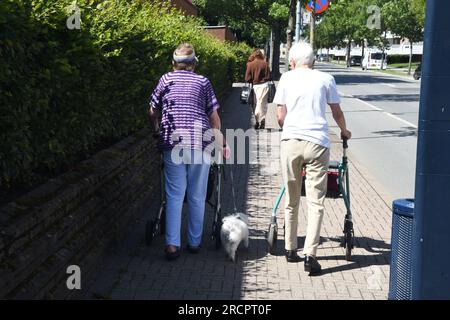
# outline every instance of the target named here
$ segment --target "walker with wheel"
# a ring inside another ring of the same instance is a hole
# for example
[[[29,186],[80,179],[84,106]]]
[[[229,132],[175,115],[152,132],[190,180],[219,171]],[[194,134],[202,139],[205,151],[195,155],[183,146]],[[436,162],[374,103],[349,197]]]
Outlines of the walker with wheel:
[[[153,219],[147,220],[145,227],[145,242],[147,246],[151,245],[154,238],[158,235],[162,235],[165,231],[165,226],[166,204],[165,184],[164,169],[164,162],[161,154],[160,169],[160,205],[157,214]]]
[[[219,164],[215,162],[211,164],[210,171],[208,178],[208,183],[207,194],[206,198],[209,205],[213,208],[214,214],[212,229],[211,238],[215,243],[216,248],[219,249],[221,245],[220,231],[222,224],[222,217],[221,196],[222,178],[224,174],[224,164]]]

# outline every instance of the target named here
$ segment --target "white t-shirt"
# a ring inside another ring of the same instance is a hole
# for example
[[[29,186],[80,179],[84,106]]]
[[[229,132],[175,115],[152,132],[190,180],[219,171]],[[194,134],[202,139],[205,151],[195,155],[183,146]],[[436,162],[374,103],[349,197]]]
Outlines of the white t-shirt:
[[[340,98],[337,90],[335,81],[332,75],[320,71],[304,68],[297,68],[283,74],[279,82],[273,102],[277,104],[286,105],[287,113],[284,123],[281,139],[299,139],[309,141],[322,146],[329,148],[330,144],[328,134],[328,125],[325,115],[327,104],[336,104],[340,103]]]

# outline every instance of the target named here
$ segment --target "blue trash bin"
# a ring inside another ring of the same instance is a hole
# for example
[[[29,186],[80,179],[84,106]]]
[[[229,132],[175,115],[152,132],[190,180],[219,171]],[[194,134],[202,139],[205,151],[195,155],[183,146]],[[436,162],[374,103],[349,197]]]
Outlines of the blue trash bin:
[[[414,199],[398,199],[393,202],[392,232],[391,241],[391,253],[390,276],[389,290],[388,299],[393,300],[412,300],[412,244],[413,228],[414,206]]]

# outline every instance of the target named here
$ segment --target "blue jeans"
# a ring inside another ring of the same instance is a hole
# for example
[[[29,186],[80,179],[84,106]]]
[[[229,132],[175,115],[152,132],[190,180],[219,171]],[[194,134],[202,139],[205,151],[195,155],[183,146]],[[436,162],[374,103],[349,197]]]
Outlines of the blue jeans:
[[[207,185],[210,163],[210,157],[199,150],[182,149],[173,157],[172,150],[163,152],[165,179],[165,187],[167,203],[166,206],[166,245],[180,246],[181,217],[184,198],[187,190],[188,213],[187,217],[188,221],[188,244],[191,246],[199,246],[202,238],[204,219],[205,204]]]

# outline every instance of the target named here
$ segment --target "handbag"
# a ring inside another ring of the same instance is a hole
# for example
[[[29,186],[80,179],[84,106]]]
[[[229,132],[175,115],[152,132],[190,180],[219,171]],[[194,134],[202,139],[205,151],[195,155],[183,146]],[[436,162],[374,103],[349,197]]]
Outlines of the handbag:
[[[276,87],[274,82],[272,81],[270,81],[268,85],[269,86],[268,99],[268,103],[272,103],[274,99],[276,91]]]
[[[253,89],[251,85],[252,84],[244,84],[246,85],[242,87],[240,96],[240,100],[242,104],[249,104],[249,105],[253,104],[254,97],[253,96]]]

